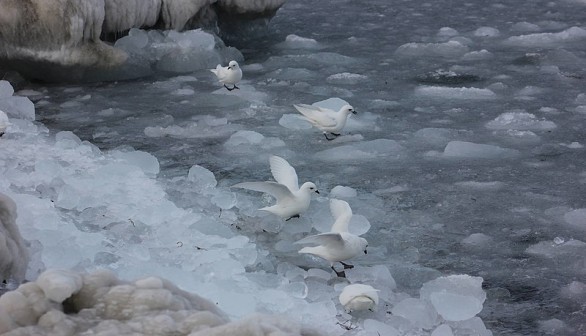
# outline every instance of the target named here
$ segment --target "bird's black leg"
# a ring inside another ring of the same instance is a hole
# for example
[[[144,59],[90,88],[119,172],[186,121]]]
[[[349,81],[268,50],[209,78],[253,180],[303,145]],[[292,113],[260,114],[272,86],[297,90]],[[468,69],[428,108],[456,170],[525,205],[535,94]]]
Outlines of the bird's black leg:
[[[286,221],[288,221],[293,218],[300,218],[300,215],[298,214],[296,215],[294,215],[285,220]]]
[[[241,88],[237,87],[234,83],[233,91],[235,89],[239,89]]]
[[[6,132],[0,132],[0,137],[2,137],[5,133]]]
[[[328,138],[328,137],[327,133],[324,133],[324,137],[329,141],[336,139],[334,138],[336,137],[332,138]]]
[[[224,86],[228,91],[231,91],[235,89],[233,88],[229,88],[225,83]]]
[[[341,135],[341,133],[335,133],[331,132],[331,134],[335,135],[336,137]]]
[[[339,277],[346,278],[346,276],[344,270],[340,271],[337,271],[332,264],[331,268],[336,274]]]
[[[344,269],[350,269],[354,268],[354,266],[350,264],[346,264],[346,263],[340,261],[341,264],[343,265]]]

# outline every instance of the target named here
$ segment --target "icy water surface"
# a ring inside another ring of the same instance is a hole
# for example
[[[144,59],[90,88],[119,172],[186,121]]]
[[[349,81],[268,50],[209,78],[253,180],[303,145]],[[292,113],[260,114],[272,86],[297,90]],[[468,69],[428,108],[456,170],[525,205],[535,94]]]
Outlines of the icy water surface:
[[[356,189],[357,196],[347,198],[355,213],[367,218],[371,226],[366,236],[374,252],[354,262],[358,265],[387,265],[401,292],[417,297],[422,284],[441,275],[464,274],[483,277],[487,299],[479,316],[495,335],[580,335],[586,333],[586,244],[586,155],[584,150],[586,119],[586,34],[584,1],[501,1],[488,3],[464,1],[289,1],[271,22],[270,34],[237,46],[244,55],[244,79],[239,90],[228,92],[219,86],[209,71],[203,70],[176,77],[160,77],[134,81],[73,86],[27,86],[41,93],[30,96],[36,104],[37,118],[53,132],[68,130],[104,150],[141,150],[156,156],[161,166],[156,181],[164,187],[168,199],[181,208],[202,211],[209,218],[227,216],[227,227],[248,237],[260,250],[275,253],[260,263],[245,264],[247,271],[275,272],[279,262],[327,269],[327,264],[298,257],[293,247],[279,242],[297,236],[316,221],[329,221],[327,195],[338,184]],[[323,192],[306,217],[287,224],[252,211],[268,203],[257,194],[227,189],[238,182],[270,179],[268,157],[272,154],[283,156],[296,168],[301,182],[314,181]],[[327,142],[320,132],[296,121],[294,103],[312,103],[334,97],[344,99],[357,109],[340,138]],[[222,192],[212,204],[186,183],[187,172],[195,164],[212,171]],[[374,319],[385,322],[385,315],[400,298],[392,297]],[[294,229],[280,230],[288,225],[299,225],[299,233]],[[270,311],[286,312],[280,308],[266,308]],[[295,39],[291,34],[316,41]],[[235,207],[217,205],[234,202]]]

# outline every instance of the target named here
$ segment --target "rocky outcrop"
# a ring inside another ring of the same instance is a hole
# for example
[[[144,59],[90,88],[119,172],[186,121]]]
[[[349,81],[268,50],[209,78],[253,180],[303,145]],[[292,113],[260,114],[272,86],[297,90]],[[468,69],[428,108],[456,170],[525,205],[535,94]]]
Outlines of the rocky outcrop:
[[[111,40],[124,36],[130,28],[153,28],[179,31],[201,27],[222,27],[221,20],[242,20],[255,21],[272,17],[285,0],[94,0],[0,0],[0,68],[13,69],[20,72],[27,77],[47,80],[64,79],[82,80],[87,69],[106,69],[120,66],[126,61],[128,54],[103,41],[107,38]]]
[[[102,270],[89,274],[84,274],[63,270],[48,270],[40,275],[37,281],[23,284],[16,290],[0,296],[0,334],[13,336],[28,335],[60,335],[64,336],[84,334],[117,335],[165,335],[218,336],[222,335],[245,336],[256,336],[273,335],[286,336],[317,335],[311,331],[302,329],[298,324],[281,317],[257,314],[239,321],[232,322],[211,302],[197,295],[183,291],[168,281],[155,277],[151,277],[131,282],[121,281],[110,271]]]

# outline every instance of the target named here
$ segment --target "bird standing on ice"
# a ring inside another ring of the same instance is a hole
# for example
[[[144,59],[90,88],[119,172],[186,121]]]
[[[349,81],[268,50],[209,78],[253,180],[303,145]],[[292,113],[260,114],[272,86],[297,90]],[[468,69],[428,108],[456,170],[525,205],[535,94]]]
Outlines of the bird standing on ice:
[[[245,182],[234,185],[234,187],[267,193],[276,198],[276,204],[272,206],[259,209],[270,212],[285,219],[286,221],[292,218],[299,218],[299,215],[307,210],[310,204],[312,193],[320,194],[315,184],[311,182],[305,182],[300,188],[298,185],[298,178],[295,170],[284,158],[272,155],[269,160],[271,171],[276,182],[269,181],[265,182]]]
[[[7,114],[4,111],[0,110],[0,136],[1,138],[4,134],[8,126],[12,125],[11,124],[9,121]]]
[[[374,311],[374,309],[378,304],[379,299],[378,294],[378,290],[369,285],[359,284],[352,284],[345,287],[344,288],[339,296],[339,302],[343,305],[346,312],[350,313],[354,311],[367,310]]]
[[[304,117],[308,121],[314,126],[322,131],[327,140],[332,140],[339,136],[341,131],[346,125],[347,118],[351,113],[356,114],[357,113],[351,105],[343,105],[338,112],[330,109],[304,104],[294,104],[294,106]],[[328,133],[334,135],[333,139],[328,137]]]
[[[347,202],[335,199],[330,199],[330,208],[332,215],[335,219],[330,232],[306,237],[296,242],[296,244],[313,244],[318,246],[304,247],[298,252],[302,254],[306,253],[320,257],[330,262],[331,267],[338,277],[345,277],[345,269],[353,268],[352,265],[344,263],[343,261],[354,257],[362,253],[367,254],[367,248],[368,244],[367,240],[363,238],[348,232],[348,225],[353,212]],[[344,270],[338,271],[333,267],[336,262],[342,263]]]
[[[235,85],[242,79],[242,71],[239,65],[236,61],[233,60],[229,62],[228,67],[222,67],[219,63],[215,69],[210,69],[211,72],[215,74],[219,81],[219,82],[223,83],[225,88],[230,91],[240,88]],[[232,89],[226,85],[233,85]]]

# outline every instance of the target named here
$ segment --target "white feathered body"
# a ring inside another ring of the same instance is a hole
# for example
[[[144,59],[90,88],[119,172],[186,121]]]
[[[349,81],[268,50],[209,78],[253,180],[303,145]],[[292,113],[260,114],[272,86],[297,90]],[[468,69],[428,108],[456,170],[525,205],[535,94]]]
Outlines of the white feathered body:
[[[295,104],[294,107],[302,114],[304,118],[317,128],[324,132],[336,133],[340,133],[346,124],[347,118],[350,114],[355,112],[350,105],[343,106],[339,111],[303,104]]]
[[[365,239],[348,232],[337,232],[339,233],[329,232],[307,237],[297,242],[301,244],[308,243],[320,244],[317,246],[305,247],[300,250],[299,253],[305,253],[317,256],[329,261],[332,266],[336,262],[347,260],[355,257],[365,252],[368,244]]]
[[[241,188],[271,194],[276,200],[276,204],[259,209],[270,212],[285,219],[287,219],[305,212],[309,208],[312,193],[319,193],[314,183],[310,182],[305,182],[300,188],[298,185],[298,178],[295,170],[287,161],[280,157],[276,156],[271,156],[269,160],[271,171],[276,182],[266,181],[268,182],[246,182],[237,184],[232,187]]]
[[[344,307],[347,313],[348,312],[366,310],[373,310],[378,305],[379,299],[378,294],[376,289],[371,286],[362,284],[352,284],[345,287],[342,291],[339,297],[340,302]]]
[[[218,79],[218,81],[224,84],[236,85],[242,78],[242,71],[237,62],[232,60],[227,67],[222,67],[219,63],[215,69],[210,69],[211,72],[215,74]]]

